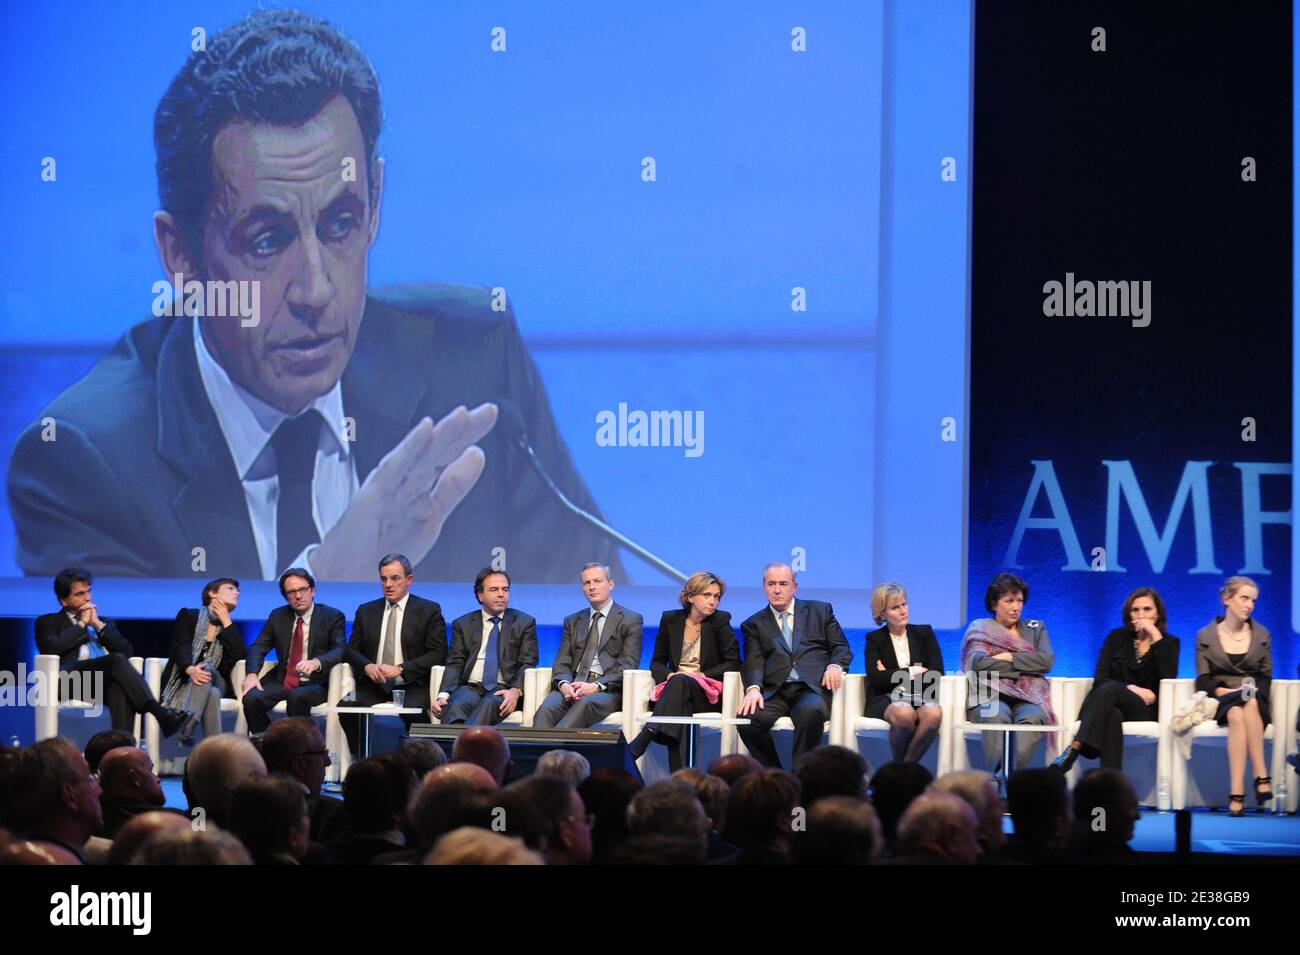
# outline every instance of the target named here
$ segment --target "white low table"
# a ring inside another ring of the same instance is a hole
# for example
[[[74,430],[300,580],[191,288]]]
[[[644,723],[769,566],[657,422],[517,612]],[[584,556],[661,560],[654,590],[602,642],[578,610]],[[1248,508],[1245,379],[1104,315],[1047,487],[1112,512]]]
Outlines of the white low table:
[[[681,725],[689,727],[688,742],[687,767],[696,768],[695,760],[698,747],[698,735],[700,726],[748,725],[752,720],[745,718],[720,716],[712,713],[698,716],[656,716],[652,713],[638,714],[635,718],[638,723],[649,724]]]
[[[333,714],[352,714],[361,716],[361,731],[359,743],[360,753],[358,758],[368,758],[370,754],[370,718],[375,715],[391,715],[418,714],[427,712],[419,707],[398,707],[392,703],[383,703],[370,706],[354,706],[340,705],[328,708],[326,712]]]
[[[1011,734],[1015,732],[1031,732],[1054,733],[1066,730],[1064,726],[1052,724],[1027,724],[979,722],[954,723],[952,729],[962,734],[969,730],[981,732],[1003,732],[1003,748],[1002,777],[1004,782],[1014,770],[1014,748],[1011,742],[1012,738]],[[1005,794],[1005,783],[1003,789]]]

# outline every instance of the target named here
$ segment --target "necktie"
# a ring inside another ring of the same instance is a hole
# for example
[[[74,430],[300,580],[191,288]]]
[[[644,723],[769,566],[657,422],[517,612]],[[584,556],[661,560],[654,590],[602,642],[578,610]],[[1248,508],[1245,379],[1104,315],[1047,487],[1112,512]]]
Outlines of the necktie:
[[[388,607],[388,617],[384,640],[384,647],[382,651],[380,661],[381,665],[395,665],[395,651],[398,638],[396,624],[399,604],[389,602]]]
[[[277,545],[276,566],[285,566],[307,547],[320,541],[312,510],[312,487],[322,416],[313,408],[295,418],[287,419],[278,426],[270,441],[275,453],[279,484],[279,495],[276,520]]]
[[[498,685],[497,678],[499,667],[499,653],[500,617],[494,615],[491,619],[492,625],[488,638],[486,646],[482,684],[486,692],[492,692],[496,690]]]
[[[85,629],[90,639],[87,644],[88,648],[88,659],[96,659],[107,655],[106,651],[99,641],[99,635],[95,629],[90,626],[86,626]]]
[[[599,624],[602,614],[598,612],[593,612],[589,628],[581,656],[579,666],[575,674],[575,678],[581,681],[586,682],[598,649],[599,639]]]
[[[792,640],[792,633],[790,623],[790,613],[787,611],[780,614],[782,637],[788,652],[793,653]]]
[[[301,682],[296,668],[303,658],[303,620],[302,616],[296,616],[296,621],[291,643],[286,674],[282,684],[286,690],[295,689]]]

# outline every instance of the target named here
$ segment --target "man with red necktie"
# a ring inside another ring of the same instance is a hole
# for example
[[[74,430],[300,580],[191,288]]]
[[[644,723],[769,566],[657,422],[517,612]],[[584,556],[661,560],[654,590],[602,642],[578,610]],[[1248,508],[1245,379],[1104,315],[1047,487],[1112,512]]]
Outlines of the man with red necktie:
[[[343,660],[345,621],[342,611],[315,602],[315,580],[307,570],[294,566],[280,576],[279,587],[288,604],[272,612],[261,632],[248,651],[246,676],[243,685],[243,707],[250,735],[261,736],[270,724],[269,712],[281,701],[287,701],[287,715],[310,717],[311,708],[326,701],[330,669]],[[277,664],[264,681],[257,676],[270,649],[275,649]]]

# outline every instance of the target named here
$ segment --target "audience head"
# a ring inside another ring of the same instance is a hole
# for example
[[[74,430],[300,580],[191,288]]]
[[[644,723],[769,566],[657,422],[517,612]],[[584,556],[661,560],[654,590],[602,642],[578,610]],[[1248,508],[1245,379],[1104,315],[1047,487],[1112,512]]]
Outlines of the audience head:
[[[130,733],[119,730],[106,730],[93,735],[87,743],[84,749],[84,756],[92,772],[98,773],[103,756],[111,750],[126,747],[137,748],[137,739]]]
[[[543,860],[537,853],[528,849],[520,839],[507,836],[486,829],[471,827],[462,827],[441,837],[434,848],[425,859],[426,865],[543,865]]]
[[[343,796],[351,834],[357,836],[403,829],[407,807],[415,782],[413,772],[406,762],[389,753],[361,760],[352,765],[346,777],[343,788]]]
[[[331,762],[324,738],[315,722],[307,717],[288,717],[272,722],[261,742],[261,754],[268,773],[291,777],[306,787],[311,797],[318,795]]]
[[[577,787],[592,773],[588,760],[579,753],[567,750],[559,749],[545,752],[538,761],[535,772],[540,775],[554,775],[566,780],[572,786]]]
[[[242,843],[232,834],[211,824],[204,829],[195,831],[190,827],[169,829],[154,835],[142,844],[130,861],[131,865],[167,865],[171,866],[218,865],[252,865],[252,859]]]
[[[1052,849],[1060,848],[1069,829],[1069,800],[1065,776],[1055,767],[1021,769],[1012,773],[1007,784],[1009,809],[1012,817],[1016,838],[1020,841]]]
[[[499,786],[503,785],[511,764],[509,744],[503,735],[494,727],[471,727],[460,732],[453,745],[452,754],[452,761],[473,763],[486,769],[493,777]]]
[[[588,814],[594,816],[593,849],[595,859],[602,860],[619,845],[623,842],[627,835],[627,808],[634,795],[642,789],[642,783],[624,769],[602,768],[595,771],[577,788]]]
[[[418,781],[424,780],[428,773],[448,763],[448,758],[442,747],[432,740],[409,738],[403,740],[394,752],[397,757],[405,761],[411,769]]]
[[[55,737],[38,742],[20,751],[17,762],[10,774],[15,829],[32,835],[47,836],[75,846],[82,846],[103,824],[99,786],[81,752],[67,738]]]
[[[154,810],[141,813],[133,817],[120,829],[115,837],[107,860],[109,865],[126,865],[142,845],[157,834],[172,829],[190,829],[191,825],[188,818],[178,813],[169,811]]]
[[[744,776],[731,788],[726,811],[726,829],[723,833],[723,839],[745,849],[772,848],[784,850],[788,848],[792,831],[794,812],[800,803],[801,791],[798,779],[782,770],[765,769],[759,773]]]
[[[708,820],[710,830],[720,834],[725,825],[726,807],[730,792],[730,788],[721,778],[707,774],[697,769],[689,768],[674,772],[671,778],[685,782],[692,786]]]
[[[540,810],[547,820],[548,830],[544,852],[548,864],[587,865],[592,859],[592,835],[584,804],[573,786],[558,776],[537,774],[510,784],[505,791],[519,796]]]
[[[747,755],[737,753],[719,757],[712,762],[708,768],[708,775],[715,776],[727,783],[729,787],[734,787],[737,781],[743,776],[763,772],[763,765],[752,757]]]
[[[819,799],[829,796],[844,796],[862,799],[866,797],[868,765],[858,751],[840,746],[822,746],[808,752],[801,757],[796,768],[796,774],[801,783],[803,806],[811,808]]]
[[[896,761],[882,765],[870,779],[870,797],[879,818],[887,843],[892,845],[896,840],[899,821],[910,803],[930,785],[934,778],[931,772],[919,763]]]
[[[144,751],[131,747],[120,747],[105,754],[101,762],[99,778],[102,799],[162,806],[166,801],[161,782],[154,769],[151,757]]]
[[[958,796],[967,802],[975,812],[979,823],[979,840],[986,854],[993,854],[1003,846],[1006,840],[1003,828],[1003,816],[1005,805],[992,774],[977,769],[946,774],[938,779],[931,787],[933,791],[948,792]]]
[[[813,803],[808,810],[806,830],[795,838],[793,845],[793,862],[798,865],[865,865],[874,863],[880,856],[884,843],[883,835],[876,812],[867,800],[848,796],[826,796]]]
[[[186,778],[192,809],[200,807],[205,811],[207,820],[223,826],[227,823],[231,798],[235,789],[246,780],[265,778],[267,774],[266,766],[261,755],[246,737],[225,733],[202,739],[186,762]]]
[[[232,796],[230,811],[230,829],[241,841],[256,861],[273,854],[284,854],[300,861],[308,851],[310,818],[302,788],[295,780],[280,775],[263,779],[248,780],[236,788]]]
[[[458,826],[460,816],[464,810],[472,805],[472,797],[479,795],[491,795],[499,789],[492,776],[481,767],[471,763],[449,763],[433,770],[424,777],[410,807],[410,821],[420,845],[427,848],[432,846],[440,836]]]
[[[1133,838],[1135,826],[1140,817],[1137,794],[1127,776],[1119,770],[1099,767],[1085,774],[1076,785],[1073,794],[1073,812],[1076,830],[1086,834],[1089,839],[1110,843],[1126,844]]]
[[[956,794],[943,792],[927,792],[915,798],[903,814],[898,826],[898,842],[900,853],[905,856],[924,851],[939,854],[954,864],[974,865],[982,851],[978,841],[978,822],[974,809]]]
[[[637,793],[632,799],[627,810],[627,824],[630,837],[657,836],[673,837],[697,842],[705,851],[708,845],[709,820],[692,784],[682,779],[669,779],[656,782]]]

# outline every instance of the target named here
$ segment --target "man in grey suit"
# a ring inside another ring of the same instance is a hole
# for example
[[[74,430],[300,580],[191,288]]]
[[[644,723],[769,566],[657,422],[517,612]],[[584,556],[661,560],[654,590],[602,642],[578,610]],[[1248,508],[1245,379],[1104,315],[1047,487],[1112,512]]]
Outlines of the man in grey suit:
[[[829,603],[794,599],[799,584],[791,566],[774,562],[763,569],[763,585],[769,604],[742,623],[744,646],[743,672],[747,691],[737,714],[749,718],[752,723],[738,727],[740,735],[753,756],[766,766],[781,769],[770,728],[782,716],[789,715],[794,725],[793,763],[797,763],[800,756],[820,745],[825,721],[830,718],[831,694],[840,687],[853,655]]]
[[[538,653],[535,619],[529,615],[509,608],[510,578],[506,572],[485,568],[476,577],[474,591],[481,608],[457,618],[452,625],[452,644],[439,693],[431,712],[444,723],[466,723],[472,725],[495,725],[512,714],[522,700],[525,670],[537,665]]]
[[[580,579],[589,608],[567,616],[563,623],[561,644],[552,669],[552,690],[534,715],[533,727],[586,728],[620,709],[624,670],[636,668],[640,660],[643,624],[642,616],[616,604],[611,597],[615,584],[608,566],[594,562],[583,566]]]

